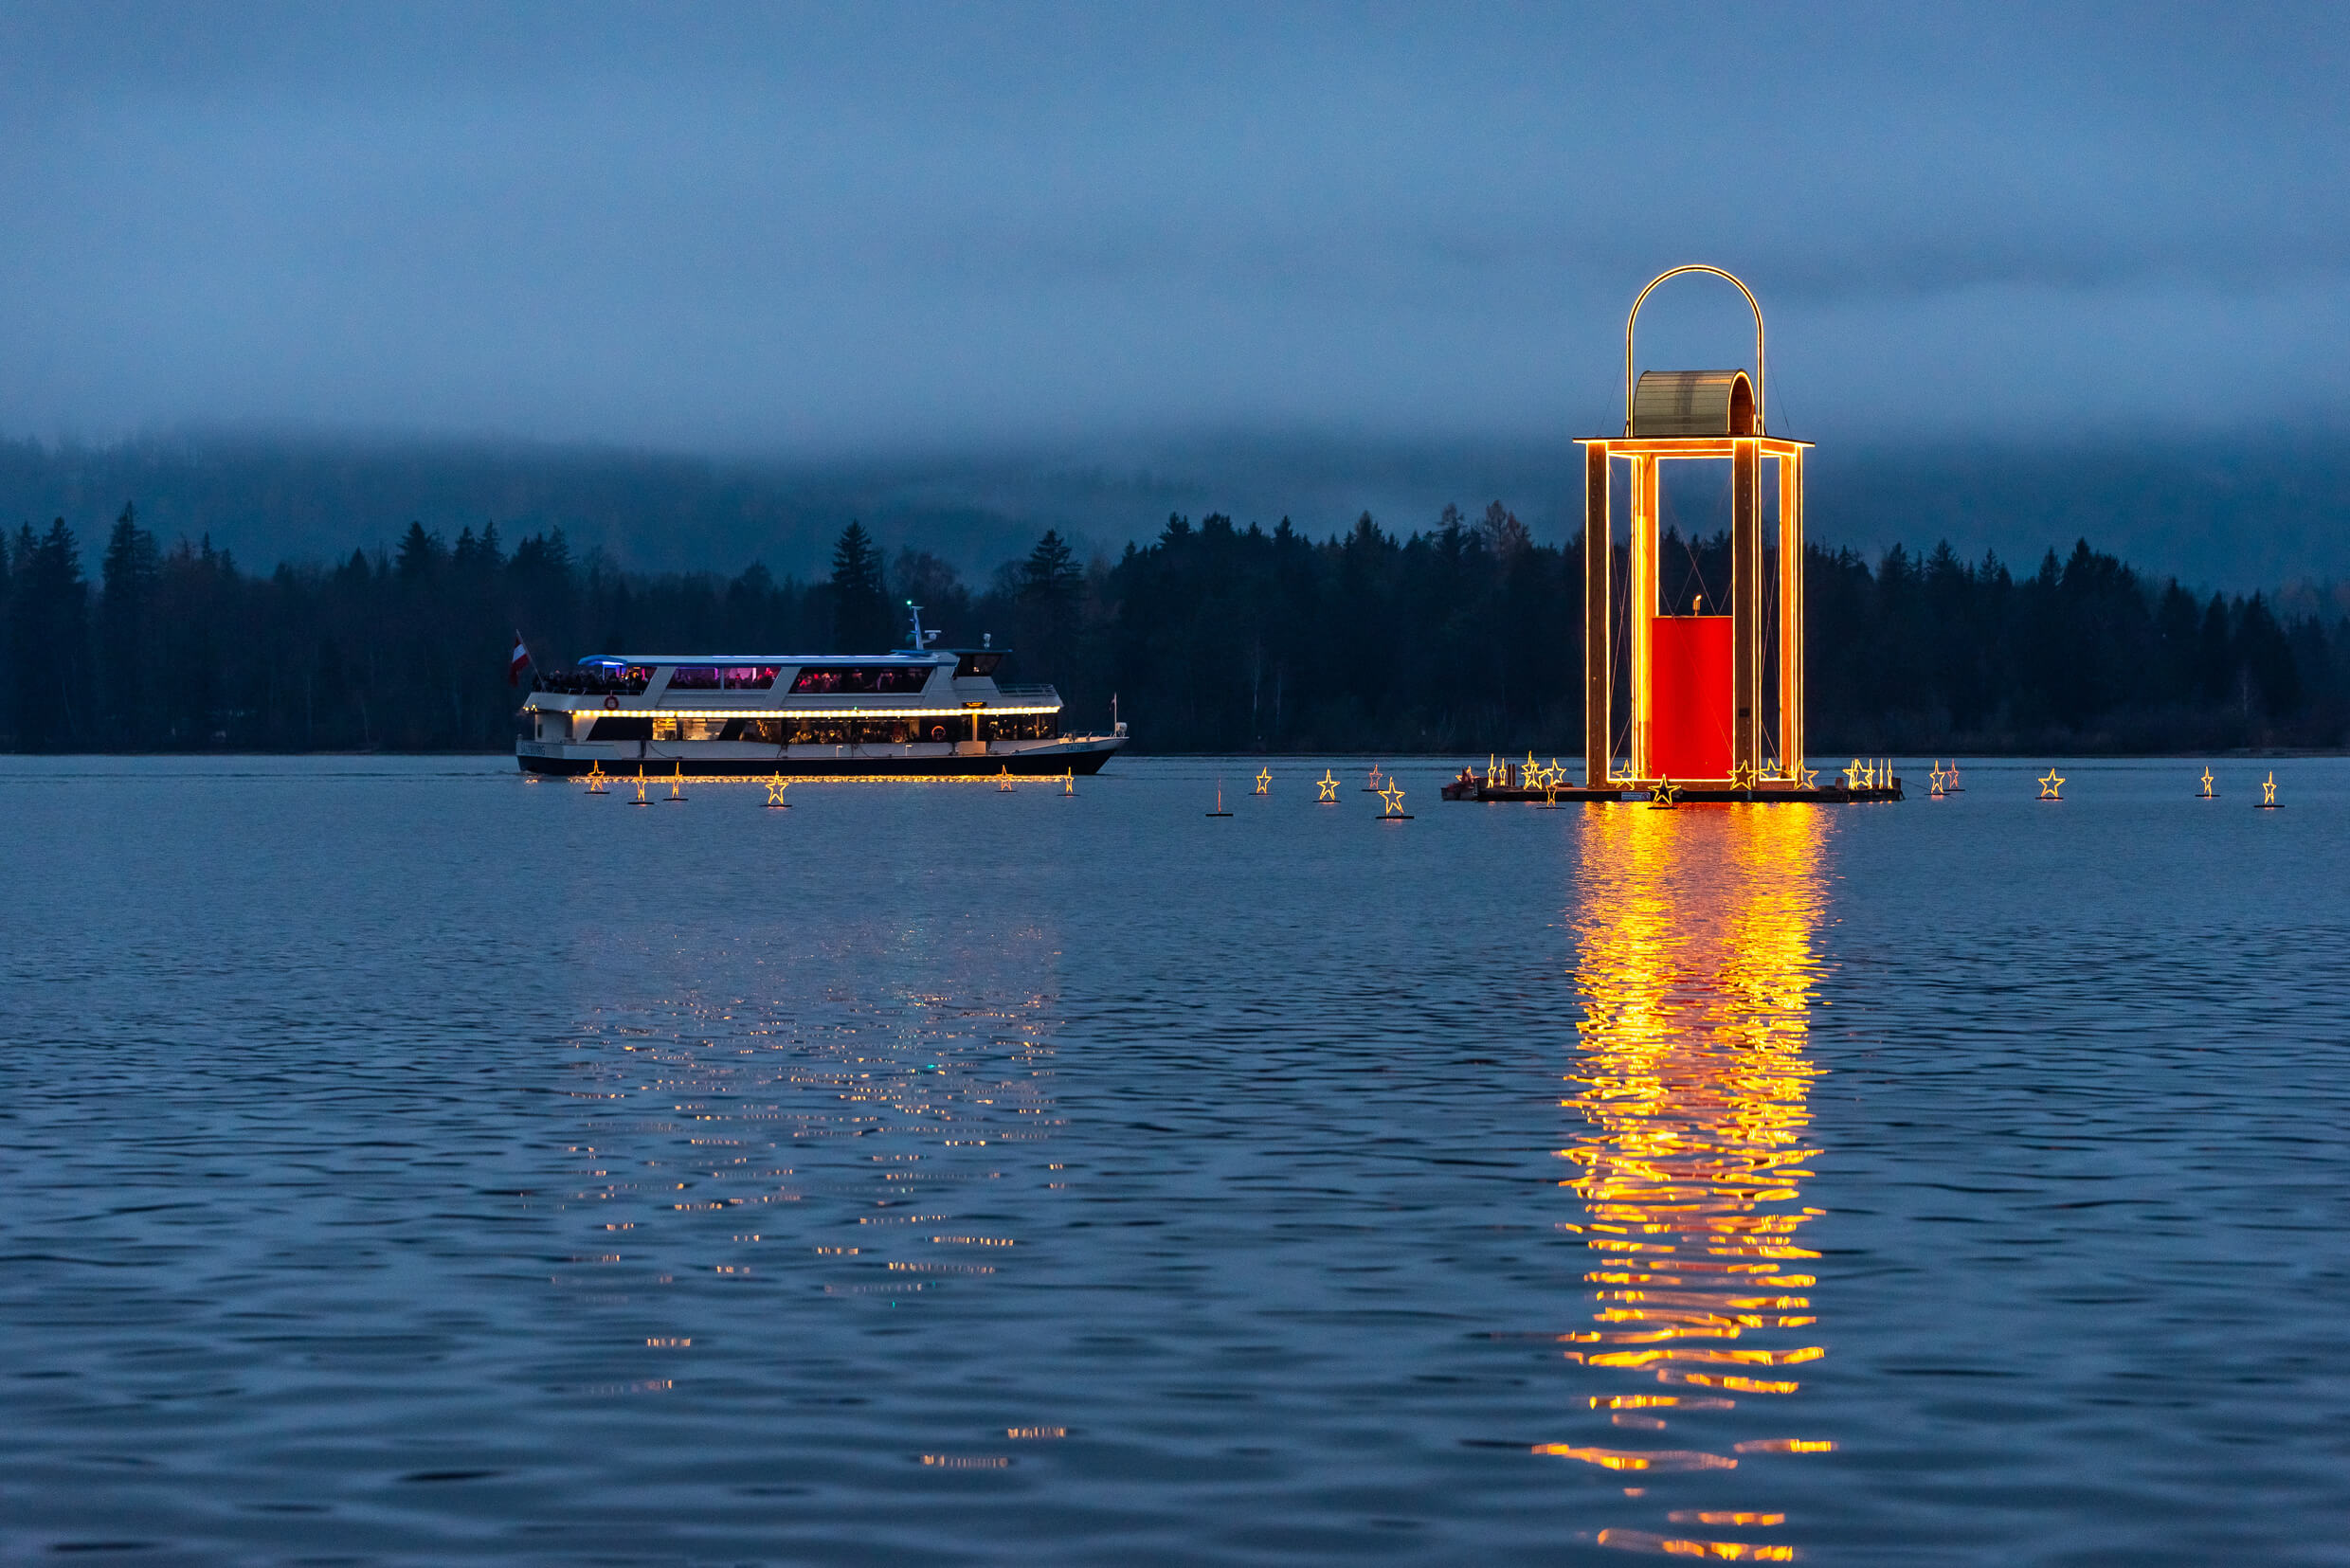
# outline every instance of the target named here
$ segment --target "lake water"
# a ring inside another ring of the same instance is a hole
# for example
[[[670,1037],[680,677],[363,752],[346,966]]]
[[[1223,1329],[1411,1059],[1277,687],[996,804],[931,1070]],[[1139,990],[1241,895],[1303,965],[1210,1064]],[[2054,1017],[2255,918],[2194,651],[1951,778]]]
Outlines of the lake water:
[[[1077,786],[798,784],[775,811],[755,787],[696,785],[680,806],[521,782],[504,760],[7,759],[6,1039],[0,1073],[0,1558],[154,1563],[1605,1563],[1640,1554],[1837,1564],[2350,1562],[2350,765],[2279,762],[2280,812],[2251,809],[2267,763],[2218,763],[2219,800],[2190,799],[2199,761],[2070,763],[2061,804],[2039,803],[2023,763],[1971,763],[1960,796],[1867,807],[1537,807],[1440,803],[1445,763],[1402,766],[1411,822],[1383,823],[1351,759],[1335,806],[1313,803],[1322,763],[1258,763],[1127,760]]]

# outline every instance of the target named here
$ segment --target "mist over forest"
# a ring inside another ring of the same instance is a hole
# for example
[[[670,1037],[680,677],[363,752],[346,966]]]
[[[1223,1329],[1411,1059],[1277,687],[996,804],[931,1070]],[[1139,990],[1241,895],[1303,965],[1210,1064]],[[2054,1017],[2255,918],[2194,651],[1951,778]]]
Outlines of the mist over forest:
[[[887,548],[928,550],[976,581],[1052,530],[1086,557],[1153,538],[1168,514],[1220,514],[1325,536],[1348,530],[1363,512],[1405,533],[1434,527],[1444,507],[1502,497],[1537,542],[1559,545],[1580,532],[1580,459],[1564,433],[1557,442],[1429,443],[1251,436],[1039,453],[784,463],[515,442],[208,435],[149,438],[98,446],[0,440],[0,527],[63,519],[93,540],[128,502],[161,541],[208,539],[254,568],[334,564],[354,548],[389,550],[414,522],[449,538],[494,523],[509,541],[561,527],[576,557],[637,572],[738,571],[756,562],[777,576],[819,577],[841,527],[858,519]],[[1983,442],[1818,450],[1810,465],[1809,537],[1873,559],[1895,543],[1917,549],[1945,538],[1967,560],[1991,550],[2016,561],[2086,535],[2145,571],[2232,594],[2350,581],[2350,439],[2308,433],[2252,441],[2108,440],[2038,448]],[[1666,518],[1692,535],[1710,532],[1725,520],[1700,505]]]

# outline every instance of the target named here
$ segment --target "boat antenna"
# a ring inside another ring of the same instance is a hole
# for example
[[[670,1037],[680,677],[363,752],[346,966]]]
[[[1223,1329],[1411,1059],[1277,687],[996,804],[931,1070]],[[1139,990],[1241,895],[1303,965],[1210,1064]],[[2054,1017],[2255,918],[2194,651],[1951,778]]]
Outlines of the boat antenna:
[[[920,622],[921,607],[909,599],[906,603],[912,616],[912,647],[918,652],[925,649],[939,636],[936,630],[926,632]]]

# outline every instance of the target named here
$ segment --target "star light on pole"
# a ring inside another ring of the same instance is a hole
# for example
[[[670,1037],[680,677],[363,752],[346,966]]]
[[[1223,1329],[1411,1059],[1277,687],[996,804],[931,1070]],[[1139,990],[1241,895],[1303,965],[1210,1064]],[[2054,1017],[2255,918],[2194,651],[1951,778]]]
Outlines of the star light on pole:
[[[2267,776],[2262,785],[2264,797],[2259,805],[2265,808],[2275,808],[2278,804],[2275,796],[2277,788],[2272,769]]]
[[[1255,794],[1261,796],[1269,795],[1269,785],[1271,778],[1269,768],[1260,768],[1260,772],[1256,777]]]
[[[1384,819],[1401,819],[1405,816],[1401,809],[1405,791],[1392,782],[1391,775],[1389,785],[1377,792],[1386,803],[1386,808],[1382,814]]]
[[[1947,773],[1941,767],[1938,758],[1929,777],[1929,793],[1933,796],[1942,796],[1946,792],[1944,787],[1948,778]]]
[[[606,776],[600,766],[600,761],[591,761],[591,766],[587,776],[588,793],[607,793],[605,782]]]
[[[788,802],[783,798],[788,784],[779,772],[764,783],[767,795],[766,807],[788,808]]]
[[[2066,781],[2064,777],[2057,775],[2052,767],[2049,774],[2036,781],[2039,787],[2038,799],[2044,801],[2060,801],[2060,789]]]
[[[2198,798],[2210,799],[2216,798],[2213,774],[2207,765],[2202,774]]]
[[[1315,782],[1320,794],[1316,803],[1338,803],[1336,797],[1342,783],[1327,767],[1324,779]]]

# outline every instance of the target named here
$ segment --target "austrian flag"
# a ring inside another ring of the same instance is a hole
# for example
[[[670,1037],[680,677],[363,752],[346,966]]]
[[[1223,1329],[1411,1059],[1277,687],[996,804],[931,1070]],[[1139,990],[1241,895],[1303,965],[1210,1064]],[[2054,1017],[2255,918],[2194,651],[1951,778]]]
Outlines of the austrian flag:
[[[509,686],[518,686],[520,674],[532,661],[520,633],[516,631],[515,643],[510,661],[509,677]]]

